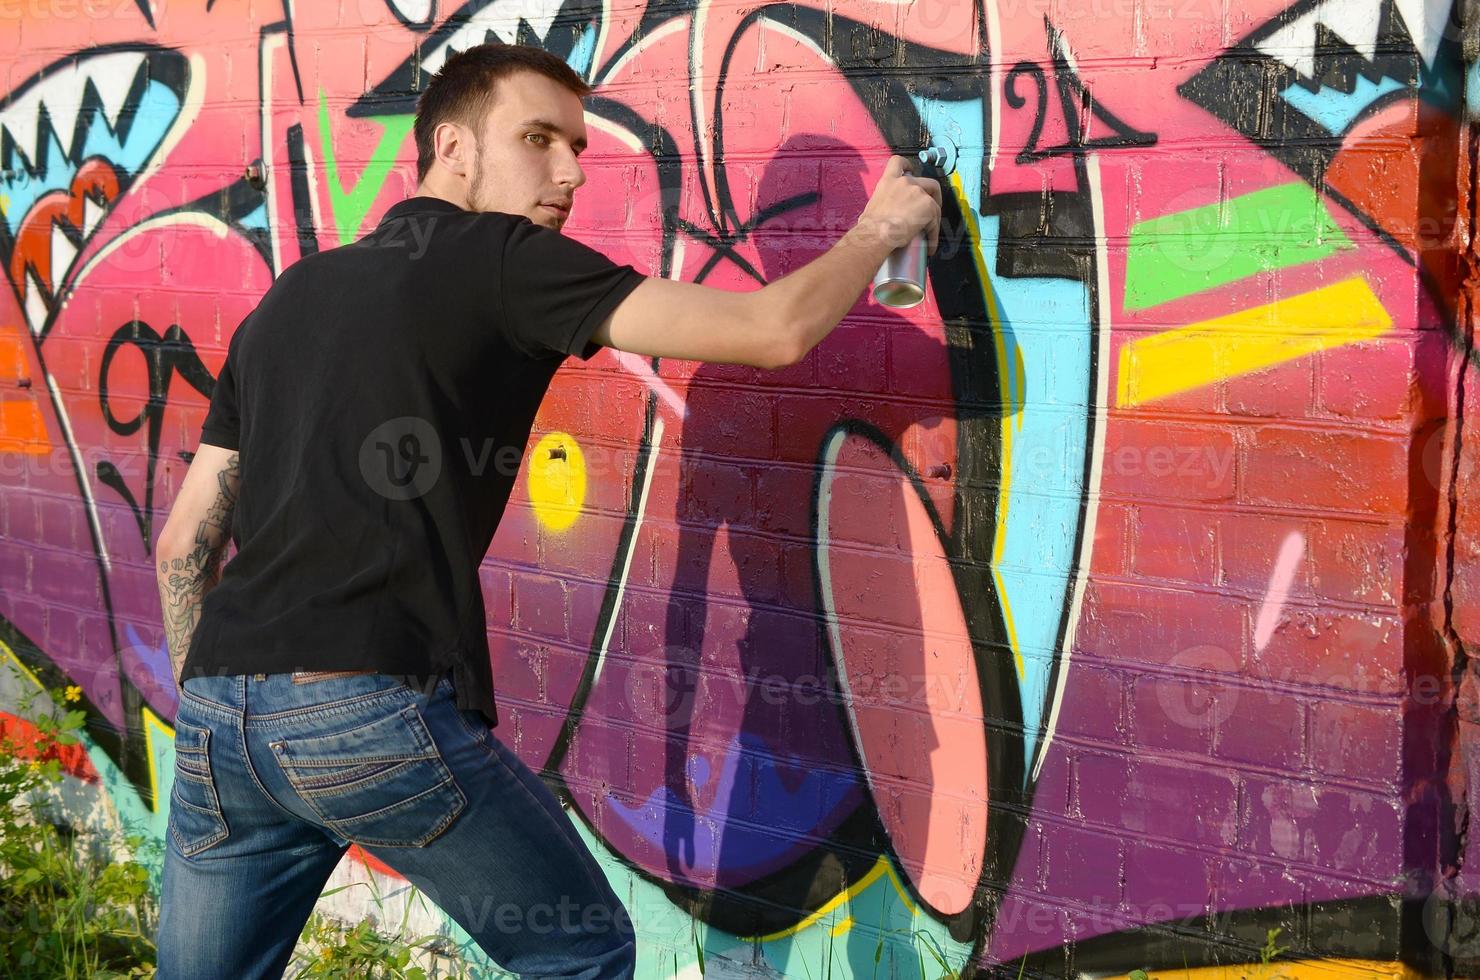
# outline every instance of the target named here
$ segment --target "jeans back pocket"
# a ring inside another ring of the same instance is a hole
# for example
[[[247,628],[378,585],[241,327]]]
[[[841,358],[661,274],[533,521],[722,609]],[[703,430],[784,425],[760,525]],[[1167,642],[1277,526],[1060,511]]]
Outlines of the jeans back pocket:
[[[446,766],[413,702],[390,714],[341,732],[326,735],[281,739],[271,743],[276,757],[294,791],[330,830],[355,843],[380,846],[423,846],[439,835],[462,810],[467,800]]]
[[[176,717],[174,784],[171,792],[168,825],[172,840],[183,856],[193,856],[221,842],[229,833],[216,790],[210,756],[210,730]]]

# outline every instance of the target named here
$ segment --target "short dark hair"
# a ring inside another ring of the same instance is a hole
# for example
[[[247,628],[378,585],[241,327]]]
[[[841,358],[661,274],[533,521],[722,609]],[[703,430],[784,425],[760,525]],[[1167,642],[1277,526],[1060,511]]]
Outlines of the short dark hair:
[[[417,101],[414,131],[417,150],[417,182],[423,181],[435,157],[433,135],[437,126],[444,122],[455,122],[469,127],[480,139],[482,124],[495,102],[497,82],[518,71],[532,71],[550,78],[584,98],[593,90],[564,60],[536,46],[491,42],[474,46],[450,55],[439,72],[430,79]]]

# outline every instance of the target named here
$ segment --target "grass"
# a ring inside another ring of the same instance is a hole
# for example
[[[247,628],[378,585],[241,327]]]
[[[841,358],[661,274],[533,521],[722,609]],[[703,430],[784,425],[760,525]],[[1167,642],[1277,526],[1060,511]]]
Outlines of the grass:
[[[356,882],[327,890],[320,895],[321,900],[352,888],[368,886],[375,911],[351,926],[330,915],[316,911],[305,924],[298,946],[285,974],[289,980],[313,978],[320,980],[470,980],[470,966],[446,938],[438,932],[406,939],[408,919],[414,902],[426,909],[426,900],[419,890],[411,888],[395,928],[384,934],[377,926],[385,911],[385,904],[375,878],[366,882]],[[431,961],[431,971],[412,963],[415,948],[420,948]]]
[[[51,690],[47,711],[34,709],[38,691],[31,690],[19,709],[35,728],[35,737],[0,737],[0,959],[20,976],[73,980],[154,976],[155,948],[151,937],[158,915],[146,867],[129,857],[118,861],[117,851],[131,855],[146,844],[142,837],[103,834],[80,829],[58,818],[54,802],[64,776],[62,766],[63,749],[79,744],[75,732],[84,724],[85,712],[64,707],[81,698],[79,688]]]
[[[71,825],[56,803],[65,775],[61,765],[68,748],[80,744],[76,734],[86,720],[84,711],[69,708],[82,697],[75,685],[43,692],[25,684],[16,686],[26,691],[13,713],[35,727],[34,735],[0,737],[0,960],[7,975],[35,980],[144,980],[156,975],[158,908],[146,866],[134,857],[162,843],[136,835],[88,830]],[[461,980],[470,976],[466,962],[440,934],[402,939],[412,902],[409,898],[394,935],[383,934],[373,913],[350,925],[316,910],[305,926],[287,975],[293,978],[332,978],[336,980]],[[411,963],[419,946],[431,969]],[[371,879],[374,906],[383,913],[383,902]]]
[[[1248,973],[1242,973],[1239,980],[1290,980],[1290,975],[1282,971],[1274,973],[1270,972],[1273,961],[1292,947],[1279,945],[1278,938],[1283,931],[1281,927],[1266,929],[1266,940],[1260,951],[1260,964],[1252,976]],[[1127,974],[1128,980],[1158,980],[1145,969],[1136,969]],[[1184,975],[1189,973],[1184,957]]]

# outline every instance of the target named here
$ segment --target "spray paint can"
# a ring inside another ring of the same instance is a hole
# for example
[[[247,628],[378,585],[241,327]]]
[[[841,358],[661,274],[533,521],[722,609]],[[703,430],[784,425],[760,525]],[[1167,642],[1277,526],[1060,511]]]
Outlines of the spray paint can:
[[[911,308],[924,300],[929,241],[923,232],[911,241],[892,252],[880,267],[873,280],[873,296],[881,304],[895,308]],[[917,154],[925,175],[932,175],[929,171],[940,166],[946,159],[946,151],[937,147],[929,147]]]

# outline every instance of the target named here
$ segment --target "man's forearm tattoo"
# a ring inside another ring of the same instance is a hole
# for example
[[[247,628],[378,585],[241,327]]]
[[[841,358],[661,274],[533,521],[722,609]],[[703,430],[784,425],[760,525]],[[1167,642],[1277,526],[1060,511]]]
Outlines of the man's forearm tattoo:
[[[184,661],[200,612],[204,595],[219,581],[222,563],[229,543],[240,478],[240,456],[234,452],[227,461],[226,467],[217,475],[218,492],[204,519],[198,524],[192,549],[182,557],[166,557],[161,559],[158,570],[159,587],[169,654],[176,683],[180,681]]]

